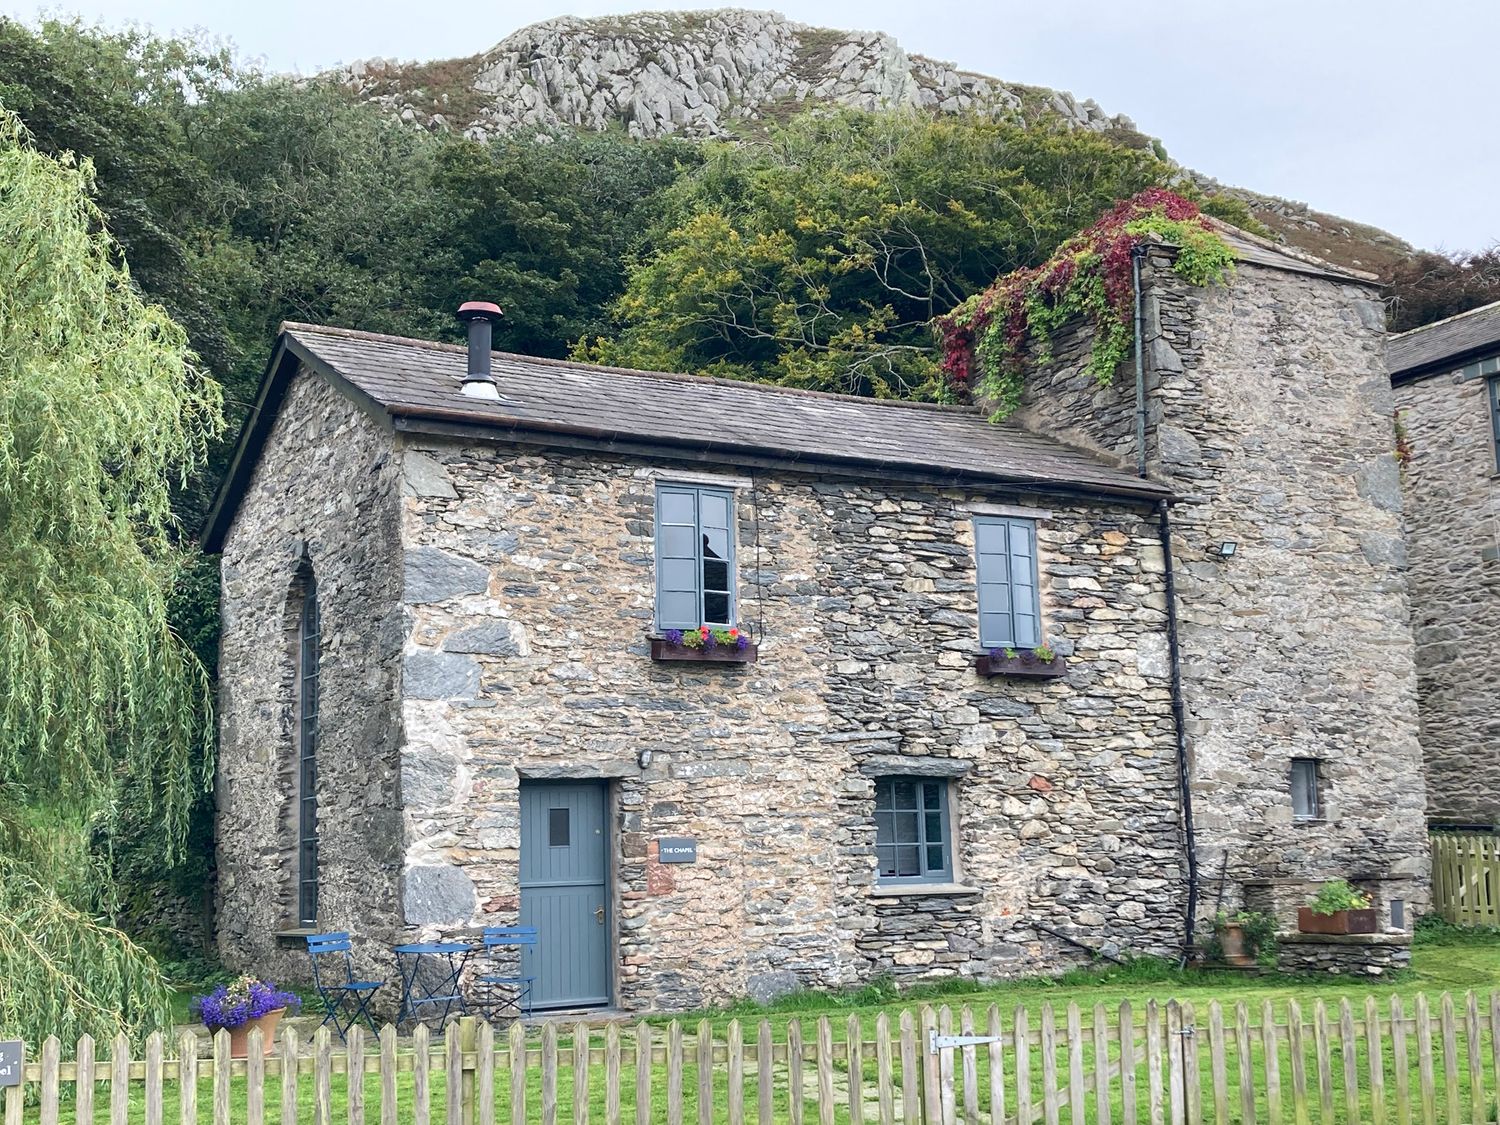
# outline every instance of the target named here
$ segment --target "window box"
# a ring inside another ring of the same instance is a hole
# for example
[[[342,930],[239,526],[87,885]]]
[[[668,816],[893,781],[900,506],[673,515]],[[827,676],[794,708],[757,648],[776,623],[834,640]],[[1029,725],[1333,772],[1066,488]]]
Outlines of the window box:
[[[987,677],[1056,678],[1066,675],[1066,664],[1063,657],[1055,656],[1049,661],[1043,661],[1030,652],[1021,651],[1012,656],[1001,653],[983,653],[976,658],[975,667],[979,675]]]
[[[746,664],[757,662],[758,645],[751,641],[743,648],[725,645],[718,645],[712,648],[694,647],[671,643],[666,638],[650,638],[652,660],[660,662],[709,662]]]

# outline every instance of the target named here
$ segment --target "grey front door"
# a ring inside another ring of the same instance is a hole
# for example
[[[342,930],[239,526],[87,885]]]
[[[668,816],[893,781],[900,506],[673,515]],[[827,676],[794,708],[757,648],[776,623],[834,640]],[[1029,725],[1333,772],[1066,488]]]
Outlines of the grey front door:
[[[607,888],[606,790],[604,783],[588,782],[521,782],[521,925],[537,927],[537,945],[523,958],[523,973],[535,977],[532,996],[534,1007],[575,1007],[606,1004],[609,1000],[609,938]]]

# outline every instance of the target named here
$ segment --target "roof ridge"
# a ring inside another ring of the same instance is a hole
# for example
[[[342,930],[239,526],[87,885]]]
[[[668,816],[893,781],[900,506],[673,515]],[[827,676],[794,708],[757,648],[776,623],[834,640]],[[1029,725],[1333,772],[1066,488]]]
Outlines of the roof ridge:
[[[1403,339],[1428,330],[1437,328],[1472,315],[1495,309],[1500,306],[1500,299],[1468,310],[1397,333],[1390,334],[1389,339],[1394,340]]]
[[[611,366],[557,358],[493,351],[491,356],[522,363],[622,375],[631,377],[751,389],[763,393],[874,405],[968,417],[984,413],[978,407],[944,403],[919,402],[899,399],[870,397],[836,392],[820,391],[724,377]],[[281,332],[307,331],[375,342],[418,347],[427,350],[467,354],[465,345],[304,322],[284,321],[279,328]]]

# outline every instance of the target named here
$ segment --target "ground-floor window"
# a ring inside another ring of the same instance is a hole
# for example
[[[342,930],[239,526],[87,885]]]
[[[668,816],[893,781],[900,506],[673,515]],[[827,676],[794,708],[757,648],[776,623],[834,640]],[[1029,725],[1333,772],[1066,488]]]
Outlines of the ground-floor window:
[[[885,883],[950,881],[952,877],[951,838],[949,815],[948,783],[945,779],[899,776],[876,778],[875,795],[876,845],[879,881]]]

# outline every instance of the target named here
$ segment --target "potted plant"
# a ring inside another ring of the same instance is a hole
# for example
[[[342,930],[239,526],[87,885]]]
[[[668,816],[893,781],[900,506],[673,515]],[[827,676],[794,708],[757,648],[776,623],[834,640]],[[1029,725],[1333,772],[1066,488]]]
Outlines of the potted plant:
[[[247,1057],[249,1033],[259,1027],[264,1035],[263,1047],[265,1055],[271,1053],[276,1026],[287,1009],[300,1007],[300,998],[293,993],[279,989],[272,983],[245,974],[229,985],[220,985],[209,993],[194,998],[191,1009],[202,1021],[212,1034],[226,1028],[230,1032],[231,1058]]]
[[[1036,678],[1057,678],[1066,674],[1066,662],[1048,644],[1044,643],[1031,649],[995,648],[976,657],[976,670],[980,675],[988,677],[1002,676]]]
[[[1208,952],[1211,959],[1221,959],[1232,966],[1242,968],[1274,968],[1277,960],[1277,926],[1271,915],[1255,911],[1240,911],[1232,916],[1221,910],[1216,916],[1214,925],[1215,937]]]
[[[1344,879],[1335,879],[1323,884],[1308,905],[1298,909],[1298,930],[1305,933],[1339,935],[1348,934],[1374,934],[1377,930],[1377,912],[1372,907],[1370,898],[1356,890]]]
[[[704,625],[696,629],[664,629],[662,636],[651,638],[651,658],[657,661],[690,661],[736,663],[753,663],[757,660],[758,647],[746,631],[739,628]]]

